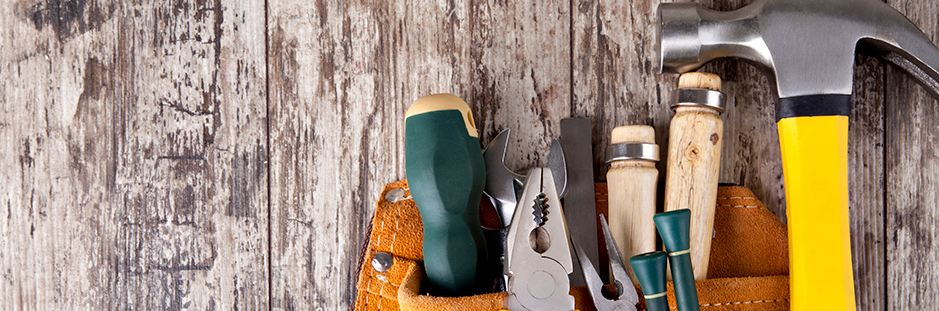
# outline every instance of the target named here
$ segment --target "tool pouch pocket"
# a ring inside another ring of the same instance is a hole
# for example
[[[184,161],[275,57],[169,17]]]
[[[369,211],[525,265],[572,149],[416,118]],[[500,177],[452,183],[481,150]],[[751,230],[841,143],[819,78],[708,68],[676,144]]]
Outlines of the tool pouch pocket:
[[[715,233],[711,253],[708,279],[695,281],[701,310],[789,310],[788,250],[786,226],[744,187],[734,186],[721,186],[718,191],[717,207],[714,221]],[[358,291],[354,310],[500,310],[506,292],[462,297],[437,297],[421,294],[420,287],[424,277],[421,266],[423,232],[419,212],[408,191],[406,180],[386,184],[376,205],[375,215],[371,222],[368,237],[360,253],[359,278],[356,286]],[[586,287],[573,287],[570,294],[575,297],[577,310],[593,310]],[[608,207],[606,183],[596,183],[597,212],[605,215]],[[667,295],[671,306],[675,306],[674,290],[669,282]],[[646,309],[640,292],[639,310]]]

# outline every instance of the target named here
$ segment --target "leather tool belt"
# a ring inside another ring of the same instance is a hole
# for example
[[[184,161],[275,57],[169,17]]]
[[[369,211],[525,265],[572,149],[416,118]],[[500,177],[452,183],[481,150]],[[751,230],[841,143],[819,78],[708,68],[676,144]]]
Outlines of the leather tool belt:
[[[738,186],[721,186],[718,191],[717,207],[714,221],[715,235],[712,243],[708,279],[695,281],[701,310],[789,310],[788,246],[786,225],[773,214],[746,188]],[[503,292],[462,297],[434,297],[421,293],[422,271],[422,226],[419,212],[409,193],[406,180],[386,184],[376,205],[375,215],[370,225],[369,233],[360,255],[358,291],[354,310],[499,310],[507,294]],[[593,310],[587,287],[573,287],[570,294],[575,297],[577,310]],[[606,214],[608,208],[606,183],[596,183],[597,214]],[[484,224],[488,221],[498,221],[494,212],[483,208],[480,213]],[[675,297],[672,285],[669,281],[667,294],[670,305],[675,306]],[[639,291],[640,302],[639,310],[646,310]]]

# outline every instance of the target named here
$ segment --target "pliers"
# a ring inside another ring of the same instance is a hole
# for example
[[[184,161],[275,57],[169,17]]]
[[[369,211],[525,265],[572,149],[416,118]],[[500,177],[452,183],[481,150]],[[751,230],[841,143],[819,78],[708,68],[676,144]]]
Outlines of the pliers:
[[[627,273],[622,257],[614,241],[605,217],[601,214],[601,223],[609,256],[610,267],[613,274],[617,297],[613,300],[606,299],[602,293],[604,283],[587,256],[584,252],[578,245],[574,244],[574,248],[581,263],[581,267],[592,299],[597,310],[603,311],[612,310],[628,310],[633,311],[637,310],[636,304],[639,302],[637,293],[632,280]]]
[[[514,236],[509,236],[509,231],[512,225],[517,223],[514,220],[517,209],[523,209],[531,213],[532,202],[524,202],[520,201],[523,189],[528,183],[529,176],[518,174],[507,168],[504,161],[510,134],[510,129],[505,129],[491,141],[483,155],[486,168],[486,183],[484,192],[490,199],[500,218],[501,227],[495,230],[484,229],[490,248],[490,262],[499,273],[503,273],[514,244]],[[548,156],[547,167],[551,172],[553,183],[552,189],[557,193],[559,198],[563,198],[566,185],[567,170],[563,151],[558,140],[553,138]],[[506,285],[508,278],[504,274],[494,288],[498,291],[507,290]],[[560,211],[560,205],[556,199],[552,204]],[[539,177],[538,185],[541,186]]]
[[[511,310],[574,310],[574,298],[569,295],[570,285],[569,275],[573,270],[573,263],[570,251],[570,241],[566,224],[553,174],[551,168],[533,168],[527,175],[525,187],[519,199],[507,236],[505,275],[509,277],[507,289],[509,295],[504,302],[504,308]]]

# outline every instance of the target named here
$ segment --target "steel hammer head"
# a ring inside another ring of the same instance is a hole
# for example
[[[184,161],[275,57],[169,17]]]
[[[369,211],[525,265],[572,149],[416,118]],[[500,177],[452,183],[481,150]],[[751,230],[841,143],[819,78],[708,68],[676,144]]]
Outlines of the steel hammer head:
[[[765,70],[776,86],[778,97],[783,98],[811,95],[850,95],[852,91],[854,56],[858,46],[868,47],[878,55],[909,72],[935,97],[939,97],[939,50],[922,31],[899,12],[883,2],[872,0],[758,0],[736,11],[724,12],[713,11],[692,3],[667,3],[659,5],[658,44],[660,71],[681,73],[691,71],[714,59],[728,57],[742,58]]]

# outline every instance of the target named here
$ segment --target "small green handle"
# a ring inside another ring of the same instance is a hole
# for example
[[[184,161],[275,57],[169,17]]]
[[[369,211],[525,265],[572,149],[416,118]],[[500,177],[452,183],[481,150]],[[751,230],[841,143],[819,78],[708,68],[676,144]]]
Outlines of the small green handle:
[[[679,311],[686,311],[699,310],[699,306],[691,261],[689,239],[691,213],[689,209],[680,209],[659,214],[653,217],[654,221],[668,253],[669,261],[676,297],[676,303]]]
[[[665,252],[659,251],[653,251],[633,256],[630,260],[630,264],[641,287],[646,303],[648,311],[669,311],[667,298],[666,294],[667,290],[666,283],[666,271],[667,257]]]
[[[469,107],[458,97],[446,93],[422,97],[412,105],[406,118],[405,143],[406,173],[411,194],[420,212],[424,228],[423,241],[424,265],[430,284],[426,288],[432,295],[445,296],[466,296],[478,293],[486,273],[488,253],[479,218],[479,205],[485,183],[485,166],[478,138],[471,136],[464,118],[469,112]]]

